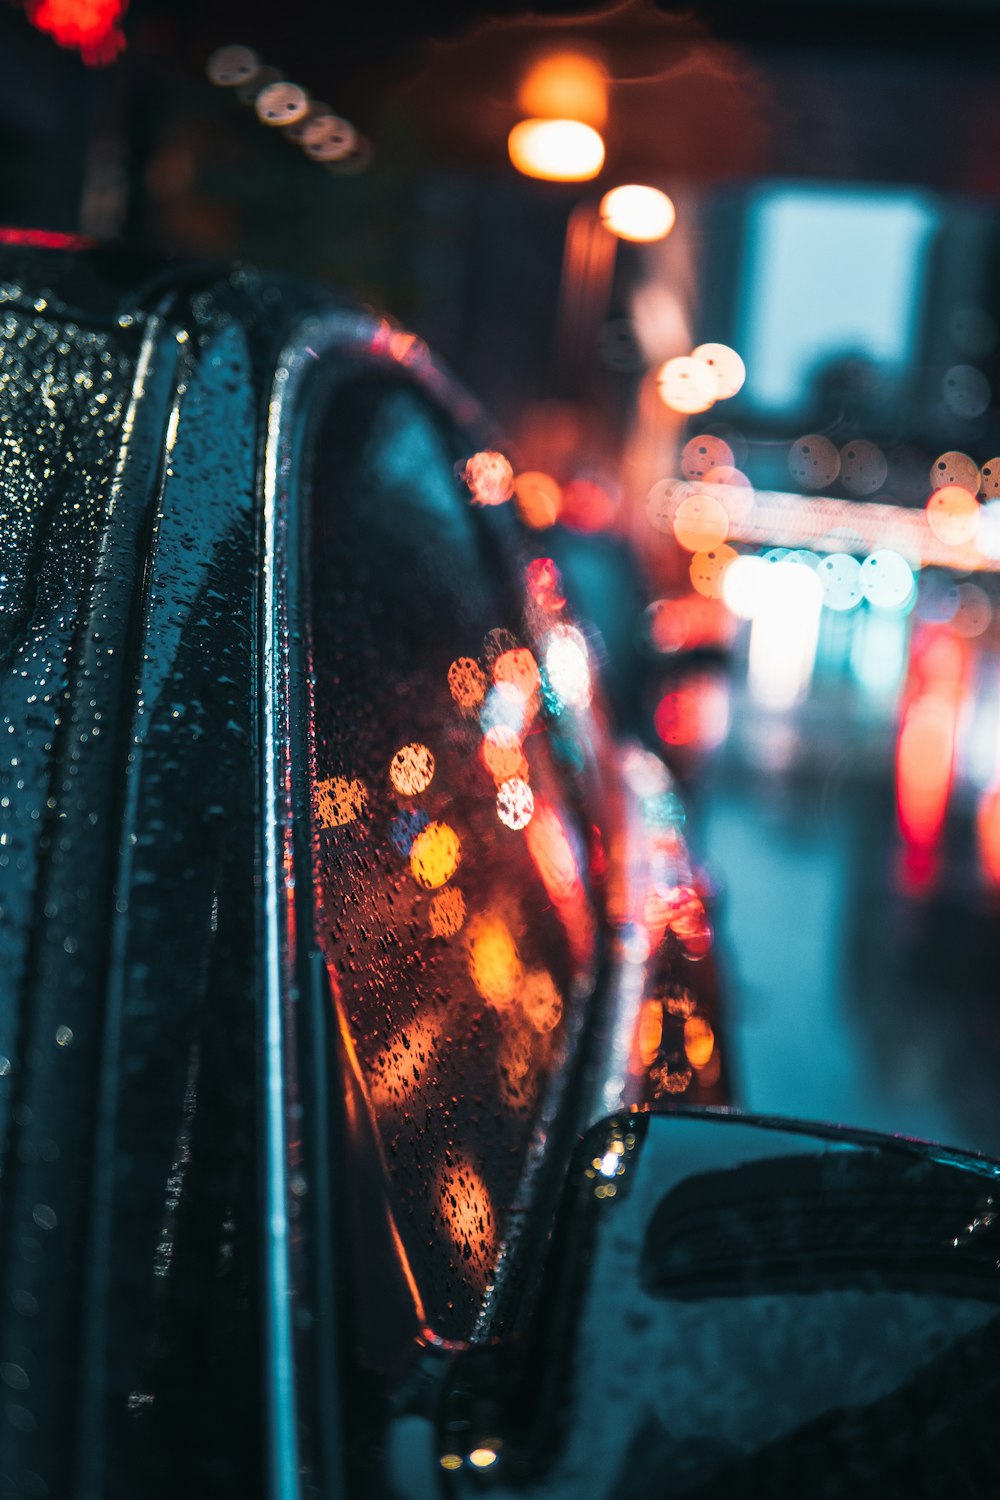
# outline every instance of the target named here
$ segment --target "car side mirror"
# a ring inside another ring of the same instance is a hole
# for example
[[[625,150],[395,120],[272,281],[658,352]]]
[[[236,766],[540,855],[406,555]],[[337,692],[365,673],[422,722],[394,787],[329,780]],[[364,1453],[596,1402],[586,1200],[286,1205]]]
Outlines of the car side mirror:
[[[1000,1222],[995,1214],[1000,1166],[984,1159],[896,1138],[703,1109],[610,1118],[588,1134],[576,1158],[531,1317],[508,1341],[456,1357],[443,1404],[437,1460],[451,1495],[490,1491],[603,1500],[681,1494],[702,1496],[903,1493],[963,1473],[973,1493],[987,1493],[997,1459],[994,1417],[1000,1406]]]

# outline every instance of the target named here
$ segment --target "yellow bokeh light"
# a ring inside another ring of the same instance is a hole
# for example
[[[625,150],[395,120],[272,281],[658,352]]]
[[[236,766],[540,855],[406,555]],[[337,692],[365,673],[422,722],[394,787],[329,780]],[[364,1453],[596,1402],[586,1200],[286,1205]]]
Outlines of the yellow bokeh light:
[[[536,1032],[543,1034],[553,1031],[559,1025],[563,1012],[563,1001],[552,975],[545,970],[532,970],[527,973],[520,994],[520,1003],[526,1017]]]
[[[458,706],[464,710],[472,710],[482,702],[486,692],[487,680],[482,670],[473,658],[461,657],[452,662],[448,674],[448,684],[452,697]]]
[[[405,796],[415,796],[426,790],[434,776],[435,760],[431,751],[423,744],[411,743],[399,749],[392,758],[389,770],[389,777],[396,791]]]
[[[668,407],[679,414],[696,414],[706,411],[714,402],[719,392],[715,374],[711,366],[705,362],[691,357],[679,356],[664,362],[657,374],[657,388],[660,399]]]
[[[508,149],[512,165],[525,176],[552,181],[585,181],[596,177],[603,166],[605,153],[603,140],[596,130],[580,121],[571,119],[543,119],[536,118],[522,121],[512,129],[508,138]]]
[[[560,50],[548,53],[537,59],[528,70],[518,90],[518,105],[525,114],[532,117],[582,121],[596,128],[604,126],[607,110],[607,77],[604,67],[596,57],[575,51]]]
[[[482,1447],[474,1449],[467,1455],[471,1466],[481,1469],[491,1467],[498,1460],[498,1454],[494,1449]]]
[[[466,914],[466,906],[463,892],[457,887],[452,887],[438,892],[431,900],[429,912],[431,931],[435,936],[448,937],[455,935],[463,926]]]
[[[636,184],[627,184],[613,189],[603,196],[600,206],[600,218],[606,228],[620,238],[646,244],[664,238],[674,226],[676,214],[672,201],[666,194],[655,188]]]
[[[684,1047],[688,1060],[695,1069],[701,1069],[707,1066],[712,1057],[715,1047],[715,1039],[713,1030],[709,1023],[701,1017],[694,1015],[685,1020],[684,1031]]]
[[[455,872],[461,860],[461,842],[457,833],[448,825],[435,820],[419,832],[413,842],[409,855],[411,872],[418,883],[428,889],[435,889],[445,884]]]
[[[344,826],[356,820],[364,810],[367,802],[367,791],[361,780],[333,777],[316,782],[317,814],[321,825],[328,828]]]
[[[505,922],[498,915],[483,915],[475,918],[467,928],[468,961],[470,975],[479,994],[496,1009],[505,1009],[516,999],[522,983],[523,971],[516,944]]]

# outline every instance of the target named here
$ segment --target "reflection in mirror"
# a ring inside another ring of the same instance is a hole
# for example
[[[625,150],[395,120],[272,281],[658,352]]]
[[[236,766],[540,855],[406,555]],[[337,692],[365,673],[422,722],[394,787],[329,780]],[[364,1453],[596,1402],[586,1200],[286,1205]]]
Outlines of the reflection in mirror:
[[[581,691],[574,628],[556,624],[544,663],[505,571],[516,546],[506,515],[474,503],[455,470],[463,447],[443,417],[411,384],[374,374],[333,391],[316,428],[309,561],[314,750],[314,845],[318,935],[329,964],[346,1049],[374,1120],[400,1240],[427,1321],[439,1336],[470,1337],[500,1258],[531,1198],[531,1183],[567,1056],[569,1015],[591,988],[596,949],[585,831],[571,805],[549,732],[553,693]]]

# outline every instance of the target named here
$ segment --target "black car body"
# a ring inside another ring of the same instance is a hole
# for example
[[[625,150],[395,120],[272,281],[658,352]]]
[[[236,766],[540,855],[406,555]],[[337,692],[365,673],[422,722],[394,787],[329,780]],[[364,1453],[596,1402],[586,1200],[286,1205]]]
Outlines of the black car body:
[[[997,1244],[994,1163],[905,1142],[750,1120],[732,1111],[705,894],[692,870],[668,773],[648,751],[621,744],[599,701],[600,642],[569,621],[556,562],[534,554],[506,505],[474,504],[454,465],[494,448],[483,418],[410,335],[328,293],[247,271],[151,265],[80,244],[48,250],[25,235],[3,249],[2,486],[0,857],[4,1199],[0,1260],[0,1482],[12,1496],[430,1496],[488,1489],[555,1496],[953,1493],[981,1493],[995,1466]]]

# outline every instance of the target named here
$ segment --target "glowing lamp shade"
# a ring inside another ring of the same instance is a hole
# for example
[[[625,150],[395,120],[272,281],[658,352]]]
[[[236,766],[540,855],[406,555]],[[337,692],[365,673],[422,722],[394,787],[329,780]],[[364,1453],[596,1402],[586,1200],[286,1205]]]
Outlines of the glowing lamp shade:
[[[628,184],[618,187],[605,194],[600,203],[600,218],[605,227],[620,238],[641,243],[653,242],[666,237],[674,226],[676,215],[673,203],[667,195],[652,187]]]
[[[512,164],[522,174],[543,180],[572,182],[589,180],[598,175],[604,163],[605,151],[603,140],[597,130],[579,121],[567,119],[536,119],[522,121],[512,129],[508,138],[508,150]]]

